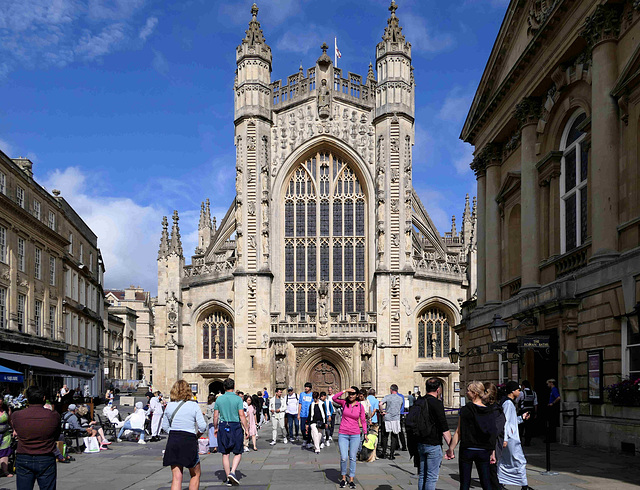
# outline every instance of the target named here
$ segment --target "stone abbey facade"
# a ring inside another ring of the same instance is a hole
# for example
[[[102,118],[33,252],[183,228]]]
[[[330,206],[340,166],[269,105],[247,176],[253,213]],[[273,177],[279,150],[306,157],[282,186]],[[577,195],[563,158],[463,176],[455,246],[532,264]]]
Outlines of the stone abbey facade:
[[[337,69],[326,52],[326,44],[314,67],[287,77],[287,84],[271,81],[272,56],[257,18],[258,9],[254,4],[248,30],[236,51],[237,67],[235,83],[236,198],[219,224],[210,216],[208,200],[202,207],[197,248],[190,265],[185,265],[176,211],[171,230],[165,217],[158,258],[158,296],[154,344],[152,348],[154,387],[166,391],[179,376],[198,386],[199,395],[220,390],[223,378],[234,377],[238,387],[251,392],[264,388],[295,386],[298,391],[307,380],[319,389],[357,385],[386,392],[391,383],[398,383],[402,392],[424,387],[424,378],[436,375],[444,379],[446,406],[457,405],[458,366],[450,363],[446,353],[458,343],[453,329],[460,321],[460,304],[475,293],[475,206],[466,201],[460,232],[454,227],[442,237],[435,227],[412,185],[412,149],[414,142],[414,80],[410,43],[405,40],[393,1],[382,41],[376,47],[376,75],[371,64],[366,78]]]

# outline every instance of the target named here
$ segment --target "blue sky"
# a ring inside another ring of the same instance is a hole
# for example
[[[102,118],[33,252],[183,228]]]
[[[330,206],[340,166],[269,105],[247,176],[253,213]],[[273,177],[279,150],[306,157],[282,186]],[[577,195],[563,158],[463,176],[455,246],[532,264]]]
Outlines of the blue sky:
[[[105,286],[115,288],[136,284],[157,292],[156,257],[162,218],[178,208],[185,253],[192,254],[196,243],[200,202],[210,197],[213,212],[221,219],[234,197],[233,92],[235,52],[250,19],[251,1],[175,0],[0,0],[0,149],[12,157],[26,156],[34,160],[35,179],[50,190],[57,187],[97,234],[106,264]],[[452,214],[460,220],[465,194],[475,195],[475,179],[469,168],[472,148],[457,139],[509,1],[501,0],[398,0],[398,16],[413,50],[416,85],[416,145],[414,149],[414,185],[441,234],[449,229]],[[337,38],[342,57],[338,67],[365,76],[389,16],[389,1],[272,0],[259,2],[259,20],[273,53],[272,82],[314,65],[320,53],[319,45]]]

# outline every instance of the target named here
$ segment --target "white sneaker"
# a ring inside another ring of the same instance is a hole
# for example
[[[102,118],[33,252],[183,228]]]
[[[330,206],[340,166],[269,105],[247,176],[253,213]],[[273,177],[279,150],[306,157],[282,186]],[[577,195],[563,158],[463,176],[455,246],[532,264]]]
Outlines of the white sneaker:
[[[276,444],[276,442],[277,441],[273,440],[270,442],[270,446],[271,444],[272,446]]]
[[[143,440],[139,440],[138,443],[139,444],[148,444]]]
[[[117,442],[121,443],[119,442],[123,442],[123,440],[119,438],[118,437]]]
[[[284,438],[283,443],[285,444],[289,443],[288,442],[287,438]]]
[[[333,439],[331,435],[329,438],[330,441],[333,441]]]
[[[319,454],[320,452],[319,448],[318,450],[317,448],[315,451],[316,454]]]
[[[327,440],[326,442],[326,446],[329,447],[330,447],[330,440]]]
[[[244,452],[249,452],[250,451],[248,447],[244,447]]]
[[[320,449],[323,449],[325,446],[325,444],[323,443],[320,444]]]

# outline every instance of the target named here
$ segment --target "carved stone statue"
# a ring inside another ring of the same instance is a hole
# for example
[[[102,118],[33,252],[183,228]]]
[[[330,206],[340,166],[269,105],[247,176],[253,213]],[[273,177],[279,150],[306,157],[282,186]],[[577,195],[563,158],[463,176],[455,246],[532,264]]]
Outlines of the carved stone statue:
[[[377,217],[378,223],[383,224],[385,220],[385,204],[384,199],[379,199],[378,202]]]
[[[269,251],[270,253],[269,246],[269,237],[268,232],[264,231],[262,235],[262,252],[265,259],[269,256]]]
[[[385,187],[385,179],[384,168],[383,166],[379,166],[377,175],[376,184],[377,188],[378,196],[382,196],[384,195]]]
[[[326,322],[328,318],[328,310],[327,303],[328,291],[328,287],[327,283],[323,281],[320,284],[318,288],[319,302],[319,317],[321,322]]]
[[[284,358],[280,358],[276,360],[276,383],[280,385],[281,384],[286,384],[286,366]]]
[[[371,365],[371,361],[369,357],[365,357],[361,363],[361,384],[371,384],[372,380]]]
[[[328,118],[331,114],[331,94],[328,86],[327,85],[327,79],[322,79],[321,84],[318,96],[318,116],[322,119]]]
[[[248,215],[253,216],[255,216],[256,209],[254,201],[249,201],[247,205],[248,213]]]

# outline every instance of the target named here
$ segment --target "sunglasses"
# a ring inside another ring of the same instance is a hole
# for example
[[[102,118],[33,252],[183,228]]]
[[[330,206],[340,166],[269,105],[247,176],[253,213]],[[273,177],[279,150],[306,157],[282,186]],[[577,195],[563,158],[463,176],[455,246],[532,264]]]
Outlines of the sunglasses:
[[[348,392],[348,394],[347,392],[348,396],[356,396],[356,393],[354,392]]]

